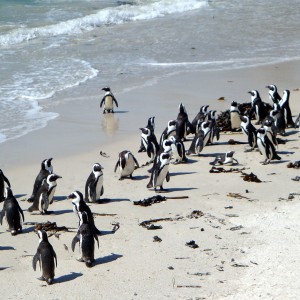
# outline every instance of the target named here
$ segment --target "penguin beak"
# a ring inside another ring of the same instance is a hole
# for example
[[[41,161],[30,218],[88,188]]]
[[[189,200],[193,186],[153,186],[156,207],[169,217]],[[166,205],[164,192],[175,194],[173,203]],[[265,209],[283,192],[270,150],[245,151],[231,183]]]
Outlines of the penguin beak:
[[[252,91],[248,91],[248,93],[252,95]]]
[[[270,89],[271,88],[268,84],[266,87],[266,88]]]

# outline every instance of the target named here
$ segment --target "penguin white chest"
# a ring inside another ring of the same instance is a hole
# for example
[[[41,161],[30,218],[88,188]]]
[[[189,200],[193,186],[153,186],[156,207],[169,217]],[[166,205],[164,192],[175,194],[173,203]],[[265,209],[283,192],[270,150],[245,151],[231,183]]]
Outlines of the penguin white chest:
[[[103,184],[103,176],[101,175],[99,175],[96,185],[96,196],[98,200],[100,197]]]
[[[169,165],[165,165],[161,170],[159,174],[156,179],[156,183],[155,186],[162,186],[163,183],[166,177],[169,170]]]
[[[109,95],[105,97],[105,109],[109,110],[112,109],[113,109],[113,100],[112,96]]]
[[[233,129],[239,129],[241,125],[240,114],[237,112],[235,111],[230,113],[231,127]]]
[[[135,163],[132,156],[130,155],[129,155],[126,161],[126,163],[124,169],[121,170],[121,176],[128,176],[132,174],[135,168]]]

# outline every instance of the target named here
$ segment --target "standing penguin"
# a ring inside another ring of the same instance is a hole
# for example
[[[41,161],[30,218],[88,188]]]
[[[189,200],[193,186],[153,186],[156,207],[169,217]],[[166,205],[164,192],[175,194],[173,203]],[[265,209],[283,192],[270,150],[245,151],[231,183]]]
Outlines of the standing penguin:
[[[145,127],[146,128],[140,128],[140,129],[142,132],[141,136],[143,144],[146,150],[147,154],[150,159],[148,163],[152,163],[154,160],[159,149],[159,145],[158,143],[155,135],[153,131],[152,133],[151,130]]]
[[[119,167],[120,171],[120,176],[119,180],[121,180],[125,177],[129,177],[128,176],[132,179],[133,178],[132,175],[136,167],[139,168],[139,165],[136,159],[133,154],[130,151],[126,150],[125,150],[121,152],[120,151],[118,160],[115,166],[114,172],[116,172],[118,167]]]
[[[67,197],[72,200],[73,207],[73,211],[78,215],[79,221],[79,226],[81,225],[81,221],[80,217],[79,212],[86,212],[87,216],[88,216],[89,224],[91,225],[94,232],[99,235],[101,234],[100,230],[97,229],[94,222],[93,215],[90,209],[86,203],[83,199],[83,196],[81,192],[79,191],[75,191]]]
[[[213,144],[213,141],[216,136],[216,139],[219,140],[220,136],[220,130],[217,126],[216,118],[216,110],[210,110],[208,113],[208,121],[210,129],[210,134],[209,138],[207,142],[207,144]]]
[[[172,143],[171,146],[172,152],[172,156],[175,160],[174,164],[185,163],[187,162],[187,158],[185,152],[186,152],[185,149],[184,143],[176,136],[170,136],[169,139]]]
[[[206,105],[201,107],[198,113],[195,117],[192,122],[192,126],[195,132],[193,133],[197,133],[198,131],[198,124],[208,120],[208,109],[209,105]]]
[[[185,140],[188,133],[188,128],[190,128],[190,130],[192,126],[190,123],[188,119],[188,115],[186,111],[185,107],[181,102],[179,106],[179,112],[176,121],[176,134],[178,137],[180,139],[184,141]],[[191,129],[190,131],[192,131]]]
[[[108,87],[105,87],[101,89],[106,92],[100,103],[100,108],[104,105],[103,114],[108,113],[114,113],[113,106],[114,102],[117,107],[118,107],[118,103],[115,97],[111,91],[112,90]]]
[[[292,115],[289,103],[290,92],[289,90],[285,90],[284,89],[282,98],[279,102],[279,104],[283,112],[285,119],[287,128],[288,127],[295,127],[295,124],[292,118]]]
[[[200,156],[200,152],[203,150],[204,144],[204,133],[202,129],[200,129],[195,135],[193,139],[189,149],[186,153],[187,155],[196,154],[199,156]]]
[[[272,102],[273,103],[280,103],[278,102],[282,99],[281,98],[277,90],[277,89],[276,85],[269,85],[265,87],[269,89],[268,95],[269,93],[269,98]]]
[[[29,202],[33,202],[34,200],[34,198],[38,190],[42,184],[45,178],[47,178],[47,176],[53,172],[53,167],[51,163],[53,158],[48,158],[50,159],[44,159],[41,163],[41,169],[36,178],[34,183],[33,188],[32,195],[26,200]]]
[[[242,131],[248,138],[248,143],[251,148],[250,151],[254,150],[257,146],[257,131],[256,129],[251,122],[250,117],[247,115],[245,115],[240,117],[241,119],[241,125]]]
[[[281,160],[281,157],[277,156],[279,155],[277,154],[274,146],[266,134],[266,130],[263,128],[261,128],[257,130],[257,142],[260,153],[264,156],[265,160],[264,160],[263,164],[269,164],[272,159]]]
[[[155,126],[155,117],[149,117],[148,120],[147,125],[144,127],[147,128],[154,134]],[[139,151],[138,149],[139,154],[141,152],[145,152],[146,150],[143,143],[143,139],[141,137],[141,143]]]
[[[103,173],[102,171],[103,167],[98,163],[94,163],[92,171],[87,179],[85,186],[85,201],[88,202],[95,202],[100,200],[100,196],[102,196],[104,192],[103,183]]]
[[[10,183],[6,176],[4,174],[2,170],[0,168],[0,201],[1,203],[4,199],[5,201],[5,186],[11,187]]]
[[[7,196],[4,202],[3,208],[1,212],[0,218],[0,222],[2,226],[3,219],[6,215],[6,219],[8,224],[9,229],[8,229],[11,233],[11,235],[15,235],[22,232],[22,228],[21,217],[22,217],[24,223],[24,215],[22,210],[18,202],[14,196],[12,191],[9,186],[8,188],[7,186],[6,191]]]
[[[251,100],[252,106],[249,113],[249,117],[251,118],[254,113],[257,121],[256,124],[261,124],[263,120],[267,117],[269,110],[271,110],[271,106],[267,104],[262,101],[258,91],[256,90],[252,90],[252,91],[247,92],[251,94]]]
[[[38,210],[43,214],[47,213],[47,212],[49,205],[53,203],[55,190],[56,190],[57,183],[56,180],[62,177],[53,173],[49,175],[48,175],[46,179],[41,186],[37,192],[34,198],[33,203],[28,209],[29,213],[30,212]]]
[[[79,246],[81,250],[81,258],[77,259],[77,260],[81,262],[85,262],[86,266],[88,267],[92,267],[92,263],[95,261],[94,257],[95,243],[94,238],[97,242],[98,246],[99,249],[99,242],[98,238],[91,225],[89,221],[87,213],[84,210],[83,212],[79,212],[79,215],[81,220],[81,224],[78,229],[76,236],[73,238],[71,248],[72,246],[72,250],[74,253],[75,247],[77,242],[79,242]]]
[[[43,230],[38,230],[39,241],[39,245],[38,246],[37,251],[33,258],[32,265],[35,272],[36,270],[36,265],[38,261],[40,265],[40,268],[42,268],[42,276],[37,279],[44,281],[46,281],[48,285],[51,285],[53,282],[55,274],[55,265],[57,268],[57,257],[55,252],[51,244],[49,243],[47,233]]]
[[[231,104],[230,110],[230,114],[231,128],[233,131],[240,130],[241,122],[240,116],[240,112],[238,108],[238,103],[234,101]]]
[[[263,122],[262,126],[266,131],[266,135],[275,148],[278,147],[278,142],[276,136],[276,130],[274,124],[274,119],[270,118],[268,118]]]
[[[157,191],[157,187],[160,187],[160,191],[163,191],[163,183],[165,179],[168,183],[170,179],[169,169],[169,165],[171,157],[169,153],[168,153],[162,152],[159,157],[159,161],[155,164],[153,169],[152,170],[153,173],[152,180],[147,186],[147,188],[151,188],[154,187],[154,190]]]
[[[170,136],[172,136],[176,135],[176,120],[169,120],[167,126],[164,131],[163,131],[161,136],[160,139],[160,145],[162,145],[162,142],[167,139],[169,139]]]

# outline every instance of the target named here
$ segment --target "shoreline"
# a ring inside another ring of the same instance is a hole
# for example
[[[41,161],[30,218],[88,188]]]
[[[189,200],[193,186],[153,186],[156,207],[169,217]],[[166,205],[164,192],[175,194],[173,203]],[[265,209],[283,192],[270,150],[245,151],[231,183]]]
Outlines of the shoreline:
[[[191,121],[201,105],[208,104],[219,112],[229,108],[231,101],[249,102],[248,90],[258,89],[264,101],[268,102],[266,84],[276,83],[281,94],[283,89],[291,89],[290,105],[294,114],[299,114],[300,106],[297,100],[300,96],[297,72],[300,61],[283,64],[256,68],[209,73],[203,72],[189,72],[162,79],[154,85],[119,94],[112,89],[120,104],[119,110],[127,112],[114,114],[103,126],[104,117],[99,110],[100,97],[95,95],[87,99],[93,106],[86,105],[82,100],[84,95],[79,86],[70,96],[77,95],[77,100],[64,102],[56,107],[60,116],[44,128],[17,139],[0,144],[2,163],[1,168],[12,184],[12,189],[25,213],[25,222],[32,221],[40,222],[55,221],[58,226],[77,227],[77,217],[72,211],[72,204],[64,198],[75,190],[84,190],[85,181],[94,162],[100,162],[104,167],[104,198],[111,200],[101,204],[90,204],[92,212],[114,214],[106,217],[95,217],[96,226],[107,233],[99,237],[100,249],[95,249],[96,265],[89,270],[75,259],[79,254],[78,249],[73,253],[70,246],[76,230],[61,233],[60,239],[51,236],[50,240],[58,256],[55,285],[47,286],[37,280],[41,272],[34,272],[31,267],[31,257],[36,251],[38,240],[33,231],[33,226],[24,226],[24,233],[13,238],[1,225],[0,233],[6,250],[1,250],[0,267],[9,267],[1,272],[8,278],[3,290],[4,298],[25,296],[35,299],[36,295],[49,299],[67,299],[73,297],[94,297],[95,293],[104,299],[196,299],[200,297],[207,299],[247,299],[260,296],[266,299],[294,298],[300,295],[298,278],[299,270],[295,255],[290,255],[289,245],[295,253],[300,242],[295,233],[299,231],[297,220],[298,194],[291,201],[287,201],[288,194],[299,192],[299,183],[292,181],[299,171],[286,168],[287,161],[299,160],[299,131],[288,128],[287,143],[278,147],[283,161],[265,166],[261,165],[262,156],[257,152],[244,152],[245,145],[228,145],[228,139],[246,142],[246,137],[241,134],[221,134],[221,139],[213,145],[204,148],[200,157],[189,156],[189,164],[170,165],[171,180],[163,186],[169,191],[164,196],[190,196],[183,200],[172,199],[147,207],[134,206],[131,202],[153,196],[154,191],[146,188],[148,177],[147,166],[134,172],[135,180],[118,181],[118,174],[113,172],[118,153],[126,149],[131,150],[141,165],[148,159],[145,153],[137,153],[140,142],[139,127],[145,126],[148,118],[156,114],[156,136],[159,137],[168,120],[177,116],[179,102],[184,103]],[[49,208],[54,213],[46,216],[28,214],[26,210],[29,206],[24,199],[30,195],[34,179],[39,170],[40,162],[47,157],[53,157],[54,172],[64,177],[57,182],[56,200]],[[235,157],[239,162],[238,168],[245,168],[246,173],[254,172],[263,183],[244,182],[239,173],[219,174],[209,173],[215,154],[235,150]],[[173,221],[161,222],[162,229],[153,231],[140,227],[139,223],[144,220],[172,217]],[[203,212],[203,216],[196,218],[187,217],[194,209]],[[115,234],[111,234],[112,222],[120,222],[120,228]],[[184,244],[194,239],[200,248],[192,249]],[[155,234],[162,239],[162,243],[152,242]],[[228,197],[229,193],[241,194],[242,198]],[[100,149],[108,154],[109,158],[99,156]],[[17,290],[13,287],[16,280],[20,282]],[[217,101],[222,95],[226,101]],[[59,95],[63,98],[67,96],[66,92]],[[65,251],[64,244],[70,249]]]

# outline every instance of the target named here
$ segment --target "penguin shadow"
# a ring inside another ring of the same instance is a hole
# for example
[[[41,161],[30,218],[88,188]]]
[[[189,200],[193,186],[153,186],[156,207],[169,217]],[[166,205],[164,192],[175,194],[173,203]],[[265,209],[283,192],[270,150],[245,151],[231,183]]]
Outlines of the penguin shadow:
[[[136,181],[140,180],[143,180],[149,178],[149,176],[145,175],[137,175],[139,176],[135,176],[130,179],[133,180],[138,180]]]
[[[167,193],[174,192],[185,191],[197,189],[199,188],[167,188],[169,189],[165,189],[161,191],[158,190],[155,192],[160,193]]]
[[[61,277],[55,278],[54,284],[55,283],[62,283],[70,281],[75,279],[83,275],[82,273],[72,272],[70,274],[59,276]]]
[[[69,209],[67,209],[65,210],[52,211],[49,213],[56,215],[60,215],[68,213],[73,213],[73,210]]]
[[[99,200],[95,202],[92,203],[99,204],[103,204],[117,202],[121,202],[125,201],[130,202],[130,199],[126,198],[117,198],[113,199],[109,198],[104,198]]]
[[[26,233],[25,234],[27,233],[34,232],[35,227],[34,226],[30,226],[32,227],[22,228],[22,233]]]
[[[0,251],[5,250],[16,250],[14,247],[10,246],[0,246]]]
[[[220,153],[213,153],[201,154],[201,157],[211,157],[215,158],[221,155],[224,155],[226,153],[224,152]]]
[[[7,269],[11,267],[0,267],[0,271],[6,270]]]
[[[290,151],[277,151],[278,154],[283,154],[286,155],[293,154],[296,152]]]
[[[95,267],[97,265],[109,263],[114,261],[124,256],[122,255],[111,253],[112,254],[99,258],[97,258],[94,263]]]
[[[299,132],[299,130],[290,130],[292,131],[285,132],[285,133],[282,137],[288,136],[296,134],[300,133]]]
[[[198,172],[177,172],[173,173],[174,172],[170,173],[170,175],[171,177],[181,175],[185,175],[194,174]]]
[[[212,144],[206,146],[224,145],[228,145],[231,143],[228,141],[224,142],[215,142]],[[239,145],[248,144],[248,142],[246,142],[234,140],[234,144],[232,145]]]
[[[118,110],[113,112],[115,113],[113,114],[118,114],[127,113],[130,111],[124,110]]]
[[[110,230],[101,230],[101,232],[100,236],[108,235],[113,234],[115,234],[116,231]]]
[[[28,194],[18,194],[13,196],[18,199],[19,198],[24,197]]]
[[[67,199],[67,196],[54,196],[54,200],[55,202],[62,201]]]
[[[280,164],[287,163],[290,161],[288,160],[272,160],[271,164]]]

